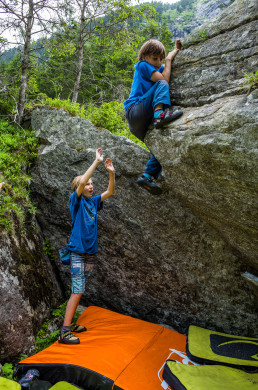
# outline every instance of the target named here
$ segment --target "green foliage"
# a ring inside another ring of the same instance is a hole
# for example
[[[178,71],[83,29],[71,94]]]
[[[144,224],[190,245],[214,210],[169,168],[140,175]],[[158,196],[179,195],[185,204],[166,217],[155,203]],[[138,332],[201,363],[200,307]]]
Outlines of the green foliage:
[[[29,198],[29,191],[30,177],[27,172],[35,157],[38,145],[38,142],[34,135],[34,132],[27,130],[26,131],[18,127],[10,125],[7,121],[0,121],[0,182],[6,182],[0,193],[0,227],[4,230],[11,231],[15,228],[19,227],[21,234],[25,232],[24,227],[25,221],[27,214],[35,214],[35,208]]]
[[[171,9],[169,10],[168,10],[164,12],[163,12],[162,16],[168,18],[168,19],[170,22],[175,20],[179,15],[179,11],[178,13],[177,9]]]
[[[190,34],[189,38],[186,39],[184,43],[183,41],[183,47],[185,48],[190,46],[191,45],[198,43],[203,42],[208,39],[209,39],[209,36],[206,30],[202,29],[199,29],[197,30],[191,34]]]
[[[35,353],[37,353],[48,347],[58,339],[58,336],[60,332],[60,330],[57,330],[49,334],[47,334],[47,330],[43,328],[38,332],[38,334],[36,340],[36,344]]]
[[[246,74],[243,76],[247,79],[245,79],[244,86],[248,89],[248,93],[249,92],[254,89],[257,89],[258,87],[258,71],[254,72],[256,73]]]
[[[3,371],[2,375],[3,377],[11,380],[13,379],[13,375],[15,370],[15,365],[7,362],[2,365],[2,371]],[[19,361],[26,359],[28,356],[29,355],[23,354],[20,355]]]
[[[87,19],[85,28],[84,43],[83,66],[78,97],[77,101],[84,106],[91,104],[99,107],[103,103],[117,100],[121,102],[128,98],[133,77],[134,65],[137,61],[138,50],[145,41],[150,38],[156,38],[162,41],[168,53],[174,46],[173,38],[169,28],[169,22],[182,13],[185,20],[189,20],[194,11],[196,0],[182,0],[174,4],[165,4],[161,2],[152,2],[130,7],[128,1],[119,1],[116,5],[117,12],[111,11],[115,3],[106,4],[108,11],[103,18],[98,18],[93,22]],[[76,61],[78,50],[78,37],[80,22],[78,15],[74,14],[70,17],[65,18],[53,36],[49,39],[42,39],[32,43],[32,54],[30,59],[29,78],[27,92],[27,100],[29,104],[41,94],[45,94],[49,98],[57,100],[48,104],[58,107],[59,99],[68,103],[66,108],[62,102],[62,108],[66,109],[73,115],[84,116],[85,112],[78,112],[78,106],[71,107],[71,99],[73,92],[75,76],[77,70]],[[4,56],[4,61],[0,62],[1,85],[7,85],[8,87],[0,100],[0,114],[14,118],[17,111],[17,104],[19,96],[21,65],[20,47],[10,51],[11,57]],[[74,9],[74,4],[69,5]]]
[[[113,101],[108,103],[103,103],[99,108],[89,105],[87,112],[87,118],[93,122],[97,127],[104,128],[108,129],[111,132],[115,134],[121,133],[126,130],[126,124],[124,118],[124,111],[123,104],[116,101]]]
[[[66,309],[67,301],[65,302],[58,307],[57,309],[53,309],[51,313],[53,317],[54,316],[55,317],[62,316],[64,317]]]
[[[128,128],[128,125],[125,118],[124,109],[123,103],[119,103],[118,101],[112,101],[108,103],[104,103],[99,107],[89,104],[87,110],[82,106],[78,103],[74,103],[69,100],[53,99],[46,97],[42,97],[36,104],[44,105],[46,104],[53,108],[63,108],[72,115],[81,117],[89,119],[96,127],[100,128],[104,128],[117,135],[126,137],[145,148],[146,148],[145,144],[132,135]],[[33,105],[28,106],[28,108],[32,109]],[[45,243],[46,250],[48,250],[46,245]]]
[[[47,105],[53,108],[65,109],[68,112],[73,116],[78,116],[86,118],[85,112],[85,108],[78,103],[76,103],[72,102],[68,99],[63,100],[56,98],[53,99],[45,96],[41,96],[37,101],[37,105]],[[27,105],[27,109],[31,109],[36,106],[34,105],[36,104],[34,104]]]
[[[92,121],[95,126],[100,128],[104,128],[115,134],[120,136],[124,136],[130,139],[134,142],[146,148],[145,144],[132,135],[129,130],[125,117],[123,104],[116,101],[114,101],[107,103],[103,103],[100,107],[96,107],[91,105],[88,107],[87,114],[87,118]]]
[[[190,21],[194,18],[195,14],[193,10],[186,10],[188,11],[184,11],[181,15],[181,17],[185,20],[183,21],[187,24],[191,22]]]
[[[18,100],[20,79],[21,73],[21,58],[20,54],[16,54],[11,61],[7,63],[5,62],[0,63],[1,86],[9,86],[6,88],[2,88],[0,100],[0,113],[2,116],[7,115],[11,116],[15,111],[16,107],[16,103]]]
[[[43,250],[47,255],[50,260],[50,261],[54,261],[55,256],[54,255],[53,248],[52,248],[48,239],[49,238],[46,238],[44,244]]]
[[[24,354],[21,354],[20,358],[20,362],[21,361],[25,359],[28,358],[28,355]]]
[[[13,364],[9,363],[5,363],[2,367],[3,373],[3,377],[7,378],[8,379],[12,379],[13,377],[14,368]]]

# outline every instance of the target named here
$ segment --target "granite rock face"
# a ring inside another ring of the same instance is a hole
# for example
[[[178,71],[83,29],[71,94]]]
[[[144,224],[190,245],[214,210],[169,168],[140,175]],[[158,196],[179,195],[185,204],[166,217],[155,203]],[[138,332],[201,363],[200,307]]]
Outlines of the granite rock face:
[[[172,103],[181,105],[185,107],[192,106],[200,106],[211,103],[217,99],[243,93],[243,88],[244,74],[254,73],[257,69],[258,55],[258,41],[257,32],[258,22],[257,18],[258,10],[258,6],[256,0],[244,1],[235,1],[235,2],[216,18],[203,24],[203,25],[192,32],[184,41],[184,45],[189,47],[178,55],[173,63],[171,83],[171,89]]]
[[[175,18],[170,21],[169,26],[170,31],[173,35],[174,39],[185,37],[189,34],[196,28],[201,25],[206,21],[217,16],[227,7],[235,0],[196,0],[191,2],[187,9],[181,13]],[[189,13],[191,13],[191,17],[189,19]]]
[[[247,96],[243,89],[243,74],[255,72],[258,61],[258,47],[257,26],[258,10],[257,1],[234,1],[212,24],[208,24],[210,35],[204,42],[192,45],[177,56],[173,66],[171,84],[172,103],[185,107],[183,116],[164,130],[149,132],[146,143],[161,162],[168,180],[182,201],[204,220],[217,229],[230,245],[239,251],[249,264],[257,269],[257,181],[257,121],[258,111],[256,91]],[[192,39],[191,34],[187,39],[188,44]],[[214,24],[218,32],[215,36]],[[203,30],[208,28],[203,24]],[[195,30],[192,35],[197,36]]]
[[[215,17],[219,15],[223,10],[225,8],[231,4],[235,0],[207,0],[205,1],[197,1],[196,8],[197,8],[196,13],[196,17],[201,20],[202,19],[210,19]]]
[[[164,193],[156,198],[136,185],[136,180],[144,168],[149,155],[146,150],[124,138],[96,128],[88,120],[70,116],[67,112],[47,107],[34,110],[32,116],[32,126],[41,142],[37,162],[32,170],[33,180],[30,191],[39,211],[37,219],[44,236],[48,238],[55,253],[55,261],[62,283],[67,287],[70,283],[69,267],[59,265],[58,249],[66,243],[70,233],[71,221],[68,205],[72,179],[85,171],[94,160],[96,147],[102,147],[106,157],[112,157],[116,170],[116,194],[104,202],[104,210],[98,213],[99,246],[98,265],[88,282],[84,303],[97,305],[146,320],[171,326],[184,333],[190,323],[216,330],[248,336],[257,336],[257,241],[257,227],[255,218],[257,207],[257,90],[247,96],[242,84],[244,74],[256,71],[257,57],[257,45],[254,30],[257,18],[254,1],[242,1],[238,0],[218,16],[208,30],[209,34],[203,42],[195,31],[188,41],[189,47],[180,53],[173,64],[171,91],[173,104],[183,106],[184,114],[181,118],[160,130],[150,129],[145,140],[147,145],[161,162],[164,174],[159,180]],[[95,195],[104,192],[108,183],[108,175],[102,163],[93,175]]]
[[[9,237],[1,233],[0,242],[0,294],[1,298],[0,311],[0,361],[4,362],[19,358],[23,352],[26,354],[30,353],[35,342],[36,335],[45,319],[49,316],[51,308],[56,307],[60,303],[62,294],[52,265],[43,250],[44,242],[41,234],[36,224],[32,224],[25,237],[22,237],[18,234],[14,233]]]

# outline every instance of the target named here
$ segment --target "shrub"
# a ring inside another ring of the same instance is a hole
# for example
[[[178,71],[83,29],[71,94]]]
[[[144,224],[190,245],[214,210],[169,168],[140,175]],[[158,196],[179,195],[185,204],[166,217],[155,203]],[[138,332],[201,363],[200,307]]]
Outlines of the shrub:
[[[6,363],[2,366],[3,376],[4,377],[8,379],[13,379],[13,377],[14,367],[12,363]]]
[[[6,184],[2,189],[0,195],[0,228],[8,231],[12,231],[15,225],[19,225],[21,232],[24,232],[24,224],[27,213],[35,214],[36,210],[29,198],[29,184],[31,179],[27,172],[35,157],[38,145],[38,142],[34,135],[34,132],[27,130],[26,131],[16,126],[12,126],[6,121],[0,121],[0,182],[6,182]]]
[[[145,144],[134,136],[133,136],[129,130],[127,122],[125,117],[123,103],[119,103],[118,101],[112,101],[107,103],[103,103],[99,108],[91,104],[88,106],[87,110],[82,106],[78,103],[74,103],[69,100],[53,99],[46,96],[42,94],[38,98],[36,103],[27,106],[28,109],[32,109],[32,108],[37,106],[48,105],[53,108],[60,108],[64,109],[72,115],[81,117],[89,119],[96,127],[100,128],[104,128],[108,130],[112,133],[120,136],[124,136],[129,139],[145,148],[146,148]]]
[[[124,136],[129,139],[145,148],[146,148],[145,144],[130,133],[126,120],[124,112],[124,108],[123,103],[119,103],[118,101],[112,101],[107,103],[103,103],[100,107],[96,107],[92,105],[88,106],[86,116],[95,126],[100,128],[104,128],[108,130],[112,133],[120,136]]]
[[[258,71],[254,72],[256,73],[246,74],[244,76],[246,79],[244,83],[244,86],[248,89],[248,93],[250,93],[252,89],[257,89],[258,87]]]

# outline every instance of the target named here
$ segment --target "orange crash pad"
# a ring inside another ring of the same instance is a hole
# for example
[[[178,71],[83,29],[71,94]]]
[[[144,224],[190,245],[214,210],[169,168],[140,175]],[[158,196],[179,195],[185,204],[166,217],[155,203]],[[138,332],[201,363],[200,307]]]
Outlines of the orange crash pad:
[[[185,352],[186,344],[186,336],[161,326],[120,314],[95,306],[89,306],[76,322],[87,327],[87,332],[79,333],[81,343],[77,345],[66,345],[56,342],[44,350],[20,362],[17,366],[16,374],[19,379],[31,368],[37,368],[40,373],[40,379],[49,381],[52,385],[60,381],[66,381],[82,387],[86,390],[172,390],[162,378],[163,368],[167,359],[175,360],[185,364],[192,364],[187,357]]]

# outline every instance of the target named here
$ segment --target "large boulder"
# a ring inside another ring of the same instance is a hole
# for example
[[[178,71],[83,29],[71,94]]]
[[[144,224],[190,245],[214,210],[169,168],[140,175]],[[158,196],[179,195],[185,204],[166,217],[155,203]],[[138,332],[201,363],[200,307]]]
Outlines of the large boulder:
[[[71,192],[71,180],[77,175],[83,173],[94,160],[96,147],[102,146],[106,157],[111,157],[116,168],[116,194],[105,202],[104,209],[98,216],[99,232],[99,262],[95,272],[89,281],[86,295],[88,304],[95,304],[144,319],[173,326],[181,331],[185,331],[190,322],[205,326],[211,326],[219,330],[241,332],[253,334],[253,325],[255,318],[254,295],[241,277],[244,268],[239,255],[214,228],[205,222],[188,207],[185,207],[173,189],[169,188],[159,197],[154,197],[137,186],[136,179],[144,168],[148,155],[147,151],[124,138],[113,135],[107,131],[94,128],[91,123],[84,119],[72,117],[63,110],[52,110],[47,107],[33,111],[32,123],[37,135],[42,140],[37,163],[33,170],[32,195],[39,209],[38,220],[44,234],[50,241],[52,246],[56,251],[56,259],[63,282],[70,285],[69,267],[59,265],[57,249],[65,245],[70,233],[71,221],[68,205],[68,199]],[[108,175],[102,164],[93,175],[96,194],[104,191],[108,182]]]
[[[124,138],[96,128],[86,119],[73,117],[63,110],[44,108],[33,110],[32,125],[41,142],[37,162],[33,170],[32,195],[39,210],[38,221],[45,236],[49,239],[56,254],[56,263],[63,281],[67,286],[70,282],[69,269],[58,262],[57,250],[66,243],[70,233],[71,221],[68,206],[72,178],[85,171],[94,160],[96,147],[102,147],[106,157],[111,157],[116,168],[116,194],[105,202],[104,209],[98,216],[100,249],[98,266],[88,283],[86,295],[88,303],[98,305],[147,320],[170,325],[182,332],[186,331],[188,325],[193,324],[221,331],[249,336],[257,335],[257,261],[255,256],[257,252],[255,211],[257,207],[255,192],[257,177],[256,151],[257,107],[256,91],[247,96],[242,86],[243,74],[252,72],[257,61],[257,38],[254,32],[257,17],[254,0],[246,1],[238,0],[215,19],[203,41],[198,34],[188,41],[189,47],[178,55],[173,65],[171,88],[173,103],[184,107],[184,116],[161,130],[150,129],[146,137],[146,144],[162,164],[164,173],[160,180],[164,192],[157,198],[137,186],[136,179],[143,170],[149,154],[146,150]],[[109,177],[102,164],[93,175],[95,193],[100,193],[106,189]]]

